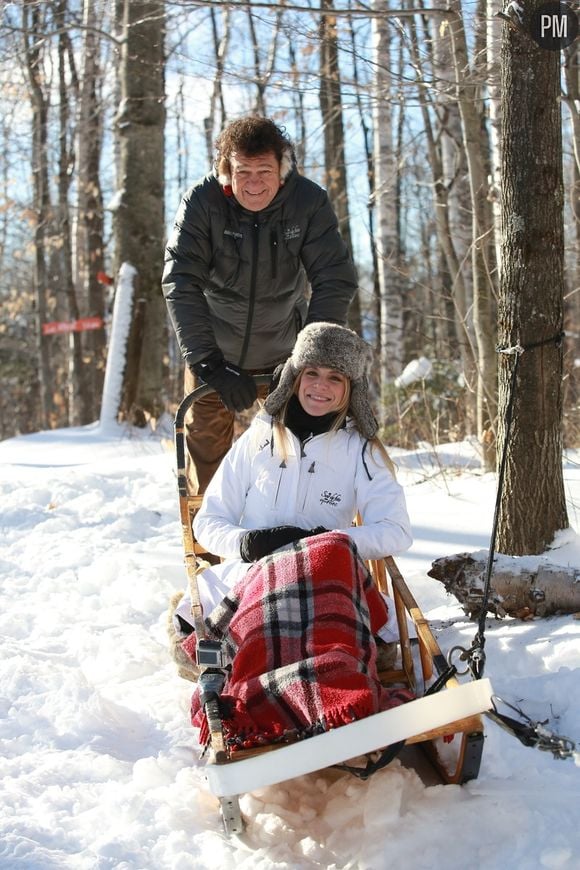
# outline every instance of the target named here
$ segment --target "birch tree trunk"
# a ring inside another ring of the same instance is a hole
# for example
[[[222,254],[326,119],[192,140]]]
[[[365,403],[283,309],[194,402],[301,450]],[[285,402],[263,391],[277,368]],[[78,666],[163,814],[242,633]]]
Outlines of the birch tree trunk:
[[[144,425],[148,414],[157,417],[163,408],[162,381],[162,361],[166,340],[166,314],[160,287],[165,233],[164,220],[164,42],[165,20],[164,0],[124,0],[123,11],[124,41],[121,62],[121,100],[116,120],[120,159],[119,202],[115,214],[116,263],[126,262],[137,268],[139,295],[134,304],[144,320],[141,325],[135,317],[134,328],[142,331],[142,341],[133,336],[128,340],[132,351],[127,360],[125,396],[132,399],[124,402],[122,413],[136,425]]]
[[[374,129],[373,144],[375,179],[374,201],[376,212],[376,240],[380,294],[380,363],[381,383],[383,388],[401,372],[403,367],[403,293],[397,256],[398,245],[395,188],[397,174],[393,127],[393,107],[390,97],[392,82],[390,73],[391,65],[391,37],[388,18],[376,15],[372,20],[372,39],[375,68],[373,87],[373,123]],[[373,0],[372,8],[377,12],[384,6],[381,0]]]
[[[321,16],[319,29],[320,41],[320,101],[324,132],[324,143],[326,178],[326,189],[337,216],[341,235],[348,249],[352,253],[346,167],[344,130],[337,37],[336,19],[332,14],[334,0],[321,0],[321,6],[330,13]],[[350,306],[348,314],[349,326],[359,334],[363,334],[360,313],[360,301],[357,293]]]
[[[502,214],[503,236],[499,325],[501,346],[541,344],[524,352],[519,362],[515,391],[512,431],[508,443],[504,488],[499,517],[497,550],[512,555],[543,553],[558,530],[568,527],[562,469],[562,345],[555,340],[563,328],[563,274],[564,252],[563,219],[563,189],[559,53],[539,48],[526,34],[504,25],[502,48]],[[504,420],[508,402],[514,357],[502,356],[500,364],[500,450],[506,438]],[[539,0],[522,0],[523,25],[528,24]]]
[[[491,184],[490,193],[494,223],[495,260],[498,271],[497,285],[500,281],[499,270],[501,266],[501,204],[500,200],[501,184],[501,143],[500,138],[501,116],[501,90],[500,86],[501,70],[500,64],[501,44],[501,25],[497,15],[503,5],[501,0],[486,0],[486,22],[487,64],[486,85],[489,99]]]

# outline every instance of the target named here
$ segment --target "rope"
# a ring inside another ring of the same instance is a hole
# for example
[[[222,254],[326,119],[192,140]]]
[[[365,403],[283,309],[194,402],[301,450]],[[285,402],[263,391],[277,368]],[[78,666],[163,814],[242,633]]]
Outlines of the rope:
[[[478,623],[478,628],[470,649],[467,652],[469,667],[475,679],[482,678],[484,671],[486,658],[484,649],[485,645],[485,628],[491,584],[495,547],[507,458],[507,451],[513,418],[513,411],[515,400],[515,391],[518,368],[520,358],[524,352],[553,343],[558,347],[565,336],[565,332],[561,331],[552,337],[523,345],[517,344],[510,347],[495,347],[498,353],[516,356],[510,382],[508,401],[505,418],[505,435],[498,475],[498,481],[492,528],[488,558],[486,567],[482,605]]]
[[[507,457],[507,450],[512,424],[517,374],[520,357],[526,351],[553,343],[558,347],[566,335],[562,330],[550,338],[523,345],[518,344],[505,348],[497,347],[496,352],[516,356],[510,382],[510,388],[505,420],[505,436],[498,475],[498,483],[490,545],[486,569],[482,605],[476,634],[469,650],[463,650],[460,659],[467,661],[469,669],[475,679],[480,679],[483,675],[485,664],[485,628],[491,584],[491,580],[499,515]],[[519,708],[497,697],[492,699],[493,709],[485,714],[503,728],[527,746],[550,752],[556,760],[574,757],[575,743],[568,738],[560,736],[546,728],[547,722],[534,721]],[[496,701],[500,701],[520,716],[520,721],[497,710]],[[450,654],[460,648],[455,647]]]

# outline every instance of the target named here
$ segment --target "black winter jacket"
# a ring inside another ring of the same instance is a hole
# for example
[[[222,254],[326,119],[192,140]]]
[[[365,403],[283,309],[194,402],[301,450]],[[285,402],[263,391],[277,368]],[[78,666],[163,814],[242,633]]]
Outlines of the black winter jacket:
[[[257,213],[243,209],[233,196],[227,196],[215,176],[208,176],[191,188],[182,199],[166,249],[163,279],[163,290],[183,356],[190,366],[221,350],[225,359],[247,369],[266,368],[285,360],[290,354],[298,332],[306,322],[325,320],[345,324],[348,307],[357,289],[355,270],[346,247],[339,234],[336,217],[324,190],[315,183],[293,171],[268,207]],[[312,292],[309,304],[306,295],[309,282]]]

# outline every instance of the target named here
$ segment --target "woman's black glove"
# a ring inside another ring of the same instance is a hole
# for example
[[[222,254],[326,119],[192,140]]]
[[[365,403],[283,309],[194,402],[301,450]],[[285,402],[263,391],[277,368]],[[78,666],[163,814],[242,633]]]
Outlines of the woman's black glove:
[[[240,554],[243,561],[248,562],[254,562],[273,552],[281,547],[305,537],[321,533],[326,530],[321,527],[311,530],[304,529],[289,525],[284,525],[271,528],[250,530],[245,533],[240,544]]]
[[[205,360],[193,365],[193,369],[196,375],[202,379],[217,392],[222,402],[228,410],[240,412],[252,406],[257,397],[257,389],[256,384],[252,376],[246,373],[233,364],[228,362],[221,358],[212,355]]]

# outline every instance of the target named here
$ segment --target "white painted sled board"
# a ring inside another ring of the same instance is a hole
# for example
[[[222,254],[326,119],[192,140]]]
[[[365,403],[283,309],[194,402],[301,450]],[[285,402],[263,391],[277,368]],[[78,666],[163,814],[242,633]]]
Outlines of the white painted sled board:
[[[237,795],[274,784],[340,763],[352,758],[413,737],[457,721],[492,709],[492,687],[488,678],[459,685],[399,706],[301,741],[250,757],[223,763],[210,763],[206,770],[210,790],[217,797]]]

